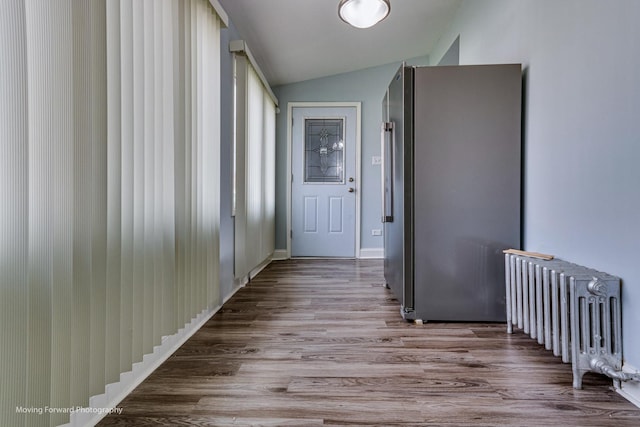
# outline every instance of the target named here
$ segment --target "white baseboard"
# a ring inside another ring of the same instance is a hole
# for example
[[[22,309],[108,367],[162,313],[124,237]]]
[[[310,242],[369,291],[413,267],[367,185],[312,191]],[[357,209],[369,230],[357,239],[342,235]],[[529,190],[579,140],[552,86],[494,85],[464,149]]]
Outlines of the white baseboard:
[[[155,347],[153,353],[144,355],[142,361],[133,364],[131,371],[120,373],[120,382],[108,384],[105,388],[105,393],[90,397],[88,407],[80,409],[70,415],[70,422],[62,427],[79,427],[94,426],[108,414],[107,409],[118,409],[117,405],[157,368],[165,361],[215,314],[222,306],[204,310],[182,329],[172,335],[163,337],[161,344]]]
[[[133,364],[132,370],[120,374],[120,381],[106,385],[104,394],[90,397],[88,407],[80,409],[70,415],[70,422],[60,427],[79,427],[94,426],[109,413],[108,410],[118,410],[117,405],[156,369],[164,362],[183,344],[209,320],[213,315],[219,311],[222,304],[212,309],[204,310],[189,323],[172,335],[163,337],[161,344],[155,347],[152,353],[144,355],[142,361]],[[265,261],[251,271],[248,276],[235,280],[232,292],[224,298],[223,304],[228,300],[271,262],[271,258],[267,258]]]
[[[382,248],[361,248],[360,250],[360,254],[359,258],[362,259],[380,259],[384,258],[384,249]]]
[[[382,259],[384,256],[384,248],[360,248],[359,259]],[[285,260],[289,259],[288,253],[286,249],[278,249],[273,252],[272,260]]]
[[[222,304],[223,305],[234,296],[237,291],[245,286],[248,281],[246,280],[242,281],[238,279],[235,279],[233,287],[231,291],[228,295],[224,297]]]
[[[275,260],[285,260],[289,259],[287,250],[285,249],[276,249],[273,254],[272,259]]]
[[[249,280],[254,278],[256,276],[265,268],[272,262],[273,256],[268,256],[262,263],[255,267],[250,271],[248,276]]]
[[[636,381],[629,381],[627,382],[620,382],[620,387],[615,389],[619,394],[639,408],[640,408],[640,382]],[[640,372],[640,370],[632,366],[627,363],[623,364],[623,372],[636,373]]]
[[[234,280],[234,286],[233,290],[229,296],[224,299],[223,304],[227,302],[239,289],[245,286],[256,276],[273,261],[273,257],[269,255],[262,263],[250,270],[248,274],[244,276],[240,277],[236,277]]]

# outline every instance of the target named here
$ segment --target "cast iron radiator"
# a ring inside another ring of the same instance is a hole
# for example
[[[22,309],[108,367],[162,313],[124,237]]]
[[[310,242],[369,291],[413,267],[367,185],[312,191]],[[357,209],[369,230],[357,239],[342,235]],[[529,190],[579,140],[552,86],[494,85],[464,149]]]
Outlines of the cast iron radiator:
[[[512,334],[514,325],[542,344],[556,356],[561,356],[563,362],[572,364],[574,389],[582,389],[582,376],[587,372],[603,373],[616,381],[640,380],[640,375],[622,372],[620,279],[612,275],[540,254],[525,256],[522,251],[506,250],[505,255],[506,301],[507,332]]]

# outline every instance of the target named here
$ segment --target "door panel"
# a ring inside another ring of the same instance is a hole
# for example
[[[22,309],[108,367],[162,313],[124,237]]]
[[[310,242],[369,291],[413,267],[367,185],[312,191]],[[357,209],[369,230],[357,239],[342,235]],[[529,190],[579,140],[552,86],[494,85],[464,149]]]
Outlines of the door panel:
[[[329,233],[341,233],[344,231],[343,226],[343,220],[344,216],[343,207],[343,197],[331,197],[329,203]]]
[[[356,158],[357,116],[356,107],[293,107],[292,112],[292,179],[291,208],[292,212],[291,255],[295,257],[313,256],[318,257],[355,257],[356,213]]]
[[[304,233],[317,233],[318,229],[318,197],[304,197]]]

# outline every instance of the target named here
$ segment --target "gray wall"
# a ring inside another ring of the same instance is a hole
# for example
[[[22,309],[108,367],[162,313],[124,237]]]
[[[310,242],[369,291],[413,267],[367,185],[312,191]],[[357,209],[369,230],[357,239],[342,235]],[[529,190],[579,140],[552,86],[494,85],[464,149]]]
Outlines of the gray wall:
[[[379,132],[382,115],[381,103],[386,89],[401,63],[395,63],[308,81],[274,87],[274,92],[278,98],[281,111],[277,116],[276,137],[276,249],[286,249],[286,205],[287,135],[286,120],[288,102],[362,102],[361,193],[361,236],[360,247],[366,249],[372,248],[379,249],[383,247],[382,237],[371,235],[371,229],[381,229],[380,214],[380,165],[372,166],[372,156],[380,156],[380,137]],[[428,65],[428,57],[424,56],[406,61],[413,65]]]
[[[431,55],[435,65],[456,37],[460,36],[460,64],[502,63],[519,62],[524,65],[526,78],[524,129],[525,163],[524,247],[528,250],[550,253],[567,260],[599,269],[623,278],[623,343],[626,362],[640,368],[640,335],[637,330],[640,325],[640,230],[638,215],[640,211],[640,133],[637,128],[640,115],[640,27],[637,22],[640,17],[640,1],[562,0],[553,1],[525,0],[469,0],[463,2],[452,26]]]

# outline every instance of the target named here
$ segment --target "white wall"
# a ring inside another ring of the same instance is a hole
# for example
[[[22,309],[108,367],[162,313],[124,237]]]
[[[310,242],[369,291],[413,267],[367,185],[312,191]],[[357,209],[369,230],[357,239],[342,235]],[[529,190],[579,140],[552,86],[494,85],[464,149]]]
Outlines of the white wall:
[[[507,63],[521,62],[525,71],[524,142],[525,166],[524,249],[554,254],[558,257],[617,275],[623,279],[623,344],[626,363],[640,368],[640,259],[640,224],[638,220],[640,209],[640,133],[638,127],[640,116],[640,2],[636,0],[603,1],[599,0],[466,0],[462,4],[452,26],[430,57],[435,65],[456,37],[460,34],[460,64]]]

